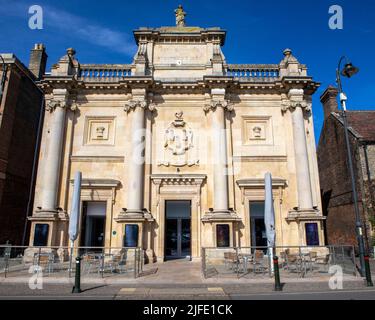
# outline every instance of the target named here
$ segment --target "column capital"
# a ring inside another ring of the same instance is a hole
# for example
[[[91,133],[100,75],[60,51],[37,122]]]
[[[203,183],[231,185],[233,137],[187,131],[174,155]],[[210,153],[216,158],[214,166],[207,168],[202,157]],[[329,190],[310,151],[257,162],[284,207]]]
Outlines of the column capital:
[[[304,96],[303,91],[302,89],[293,89],[289,91],[288,95],[284,94],[282,96],[281,109],[283,113],[286,113],[289,109],[292,113],[296,108],[301,108],[304,112],[309,113],[311,112],[312,105],[311,101],[306,100]]]
[[[207,103],[203,108],[206,113],[210,111],[214,111],[218,108],[223,108],[223,109],[228,111],[231,112],[234,110],[234,106],[233,105],[229,100],[223,99],[214,99]]]
[[[147,100],[143,99],[134,99],[127,101],[125,104],[124,111],[128,113],[131,111],[137,109],[135,108],[140,108],[144,110],[148,109],[149,110],[152,112],[156,110],[156,103],[152,102],[150,104]]]
[[[61,108],[63,109],[67,107],[67,105],[66,101],[62,100],[52,99],[46,102],[45,108],[47,112],[53,113],[57,108]]]
[[[45,110],[48,112],[53,113],[57,108],[68,109],[74,112],[75,111],[78,109],[79,105],[75,100],[68,103],[67,101],[63,100],[56,98],[58,99],[53,99],[47,100],[45,106]]]

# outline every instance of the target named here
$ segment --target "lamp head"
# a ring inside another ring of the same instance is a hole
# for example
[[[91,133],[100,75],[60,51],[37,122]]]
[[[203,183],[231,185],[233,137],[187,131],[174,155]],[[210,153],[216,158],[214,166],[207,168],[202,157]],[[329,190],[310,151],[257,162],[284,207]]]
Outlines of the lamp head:
[[[342,75],[348,78],[352,78],[351,77],[359,72],[359,68],[355,67],[351,62],[348,62],[344,67],[342,71],[341,72]]]

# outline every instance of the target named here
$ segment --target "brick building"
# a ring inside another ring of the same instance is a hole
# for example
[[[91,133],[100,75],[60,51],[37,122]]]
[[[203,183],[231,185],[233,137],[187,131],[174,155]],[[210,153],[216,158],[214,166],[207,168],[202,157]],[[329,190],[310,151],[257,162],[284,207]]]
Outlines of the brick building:
[[[343,121],[338,108],[337,96],[339,91],[333,87],[328,87],[321,97],[324,110],[325,118],[318,148],[318,161],[323,202],[323,212],[326,217],[326,238],[329,244],[357,244],[355,229],[355,215],[349,168],[348,164]],[[369,246],[374,246],[374,210],[375,190],[374,186],[375,168],[375,111],[347,111],[349,130],[349,137],[351,145],[361,217],[364,227],[366,240]]]
[[[45,71],[47,57],[44,46],[37,44],[31,51],[29,68],[25,67],[14,54],[1,54],[4,61],[0,66],[0,79],[3,79],[4,69],[6,74],[2,88],[3,93],[0,106],[0,244],[10,241],[10,243],[20,245],[23,241],[26,217],[32,199],[28,196],[33,193],[30,189],[33,184],[33,168],[36,162],[34,159],[37,152],[37,141],[39,126],[41,119],[41,108],[43,101],[43,94],[35,83]]]

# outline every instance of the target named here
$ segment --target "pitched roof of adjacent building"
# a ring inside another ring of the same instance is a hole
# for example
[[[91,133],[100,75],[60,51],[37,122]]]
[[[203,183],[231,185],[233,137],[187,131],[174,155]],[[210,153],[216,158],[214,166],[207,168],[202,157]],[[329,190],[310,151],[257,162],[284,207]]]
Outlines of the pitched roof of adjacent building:
[[[361,140],[368,141],[375,141],[375,110],[371,110],[367,111],[347,111],[347,115],[348,123],[351,133],[357,138]],[[340,114],[336,113],[331,113],[342,123],[343,123],[342,119]]]

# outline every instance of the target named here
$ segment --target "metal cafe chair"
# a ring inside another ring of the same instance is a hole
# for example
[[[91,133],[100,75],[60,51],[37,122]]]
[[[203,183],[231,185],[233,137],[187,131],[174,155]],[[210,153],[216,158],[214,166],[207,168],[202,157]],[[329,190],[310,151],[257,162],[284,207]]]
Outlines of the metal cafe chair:
[[[34,269],[34,273],[36,273],[40,271],[39,267],[43,268],[42,269],[42,271],[47,270],[48,273],[54,272],[53,271],[54,258],[55,259],[54,253],[50,252],[52,253],[35,253],[34,256],[33,263]]]
[[[121,273],[125,273],[128,271],[127,260],[127,253],[126,249],[125,251],[122,250],[119,254],[115,255],[113,255],[111,260],[110,263],[110,268],[112,273],[117,272]]]
[[[93,252],[88,252],[83,255],[84,269],[84,273],[90,274],[93,269],[97,272],[100,273],[102,264],[102,261],[101,254],[100,254]]]
[[[254,274],[259,273],[265,274],[268,268],[265,264],[265,256],[263,251],[261,250],[255,250],[254,252],[252,264],[253,264],[253,270]]]

